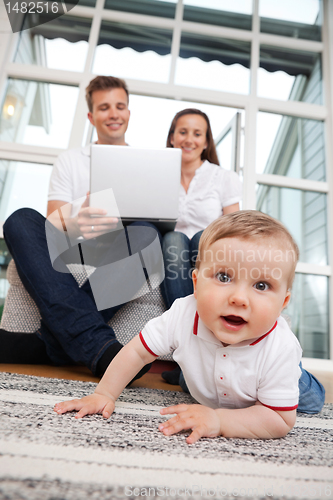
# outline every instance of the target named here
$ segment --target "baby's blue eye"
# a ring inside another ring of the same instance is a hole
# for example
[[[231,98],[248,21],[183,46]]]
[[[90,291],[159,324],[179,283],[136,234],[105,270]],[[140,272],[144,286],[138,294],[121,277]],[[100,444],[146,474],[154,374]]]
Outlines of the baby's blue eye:
[[[261,291],[265,291],[269,289],[270,288],[268,284],[265,282],[259,282],[254,285],[254,286],[257,290]]]
[[[215,276],[218,281],[222,283],[228,283],[230,282],[230,278],[228,274],[222,272],[218,272]]]

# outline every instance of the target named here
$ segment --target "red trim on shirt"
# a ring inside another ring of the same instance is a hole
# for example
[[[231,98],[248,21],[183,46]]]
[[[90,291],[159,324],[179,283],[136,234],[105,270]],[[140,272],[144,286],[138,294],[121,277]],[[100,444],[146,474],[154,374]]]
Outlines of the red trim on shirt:
[[[258,343],[271,333],[276,327],[277,325],[277,321],[276,321],[273,327],[272,327],[270,331],[269,331],[265,334],[249,345],[251,345],[251,346],[256,344]]]
[[[194,318],[193,334],[196,335],[197,335],[198,325],[199,317],[198,312],[196,312],[195,319]]]
[[[276,407],[267,405],[261,402],[262,405],[276,411],[291,411],[297,409],[298,405],[297,403],[295,406],[289,407]]]
[[[142,332],[140,332],[139,337],[143,345],[147,351],[151,354],[156,357],[158,357],[158,355],[157,355],[149,348],[144,339],[142,335]]]
[[[276,327],[277,325],[277,321],[276,321],[272,328],[265,334],[256,340],[252,343],[249,345],[254,345],[258,343],[271,333]],[[199,318],[198,312],[196,312],[194,321],[193,332],[194,335],[197,335],[198,328],[198,324]]]

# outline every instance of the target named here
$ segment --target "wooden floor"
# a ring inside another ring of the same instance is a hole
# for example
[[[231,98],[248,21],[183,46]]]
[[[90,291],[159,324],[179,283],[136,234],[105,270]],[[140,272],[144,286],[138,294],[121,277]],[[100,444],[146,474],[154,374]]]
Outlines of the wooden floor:
[[[72,366],[58,367],[43,365],[32,365],[10,364],[0,364],[0,372],[5,372],[30,375],[42,377],[74,380],[99,382],[99,378],[93,376],[89,369],[83,366]],[[171,385],[164,382],[161,376],[161,371],[173,369],[176,364],[169,362],[155,361],[150,371],[138,380],[132,383],[131,387],[142,387],[176,391],[181,391],[180,386]]]
[[[26,365],[4,364],[0,364],[0,372],[5,372],[38,376],[43,377],[76,380],[97,382],[100,380],[93,376],[87,368],[79,366],[57,367],[41,365]],[[150,371],[141,378],[133,383],[130,387],[142,387],[176,391],[181,391],[180,386],[170,385],[164,382],[161,376],[161,371],[172,369],[175,365],[172,363],[159,361],[155,361]],[[333,403],[333,371],[322,371],[310,370],[325,387],[326,393],[325,403]]]

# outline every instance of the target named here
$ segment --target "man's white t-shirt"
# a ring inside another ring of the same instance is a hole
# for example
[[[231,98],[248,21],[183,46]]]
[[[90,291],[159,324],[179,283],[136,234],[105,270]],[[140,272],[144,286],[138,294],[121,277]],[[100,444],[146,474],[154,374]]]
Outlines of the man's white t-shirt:
[[[196,313],[196,299],[191,295],[175,301],[171,308],[161,316],[148,322],[140,334],[141,341],[148,351],[157,356],[173,353],[173,358],[180,366],[191,395],[200,403],[211,408],[242,408],[252,406],[257,401],[275,410],[287,411],[297,408],[299,395],[298,388],[298,380],[301,374],[300,365],[302,351],[298,341],[283,318],[279,317],[272,329],[261,337],[225,347],[202,322]]]
[[[76,216],[90,189],[90,145],[83,148],[78,148],[69,150],[59,155],[54,164],[51,176],[49,188],[48,201],[61,200],[72,204],[72,208],[71,217]]]

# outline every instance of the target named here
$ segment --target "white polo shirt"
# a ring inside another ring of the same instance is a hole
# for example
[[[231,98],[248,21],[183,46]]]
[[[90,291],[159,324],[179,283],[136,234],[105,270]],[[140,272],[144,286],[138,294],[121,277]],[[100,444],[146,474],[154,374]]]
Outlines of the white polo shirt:
[[[72,204],[72,208],[71,217],[76,216],[80,208],[86,197],[87,192],[90,190],[90,145],[83,148],[78,148],[69,150],[59,155],[54,164],[51,176],[49,188],[48,200],[61,200]]]
[[[191,238],[199,231],[203,230],[214,220],[222,215],[223,208],[234,204],[240,202],[242,197],[240,177],[234,172],[228,170],[206,161],[196,170],[187,192],[181,184],[180,188],[178,220],[174,231],[179,231]]]
[[[171,308],[161,316],[148,322],[140,334],[141,341],[147,350],[155,356],[159,356],[173,352],[173,358],[181,367],[190,393],[199,403],[212,408],[242,408],[252,406],[258,401],[272,409],[286,411],[296,409],[298,405],[298,380],[301,374],[300,365],[302,351],[298,341],[283,318],[279,317],[273,328],[262,337],[245,341],[236,345],[223,346],[200,320],[196,311],[196,299],[191,295],[175,301]]]

